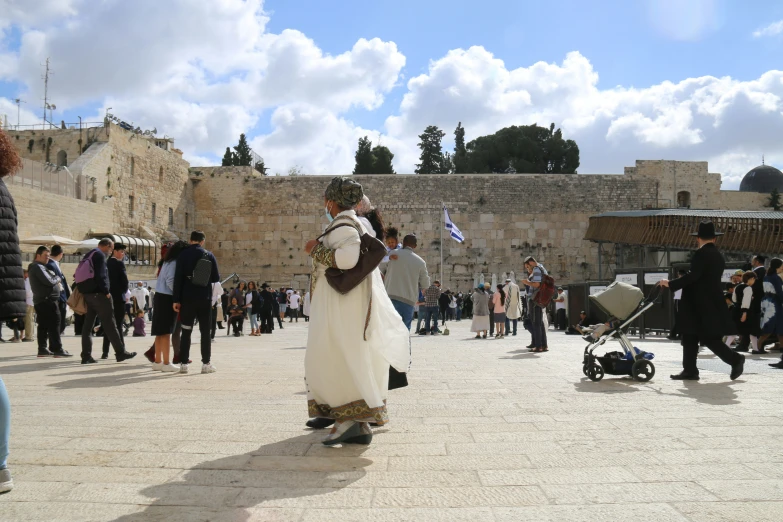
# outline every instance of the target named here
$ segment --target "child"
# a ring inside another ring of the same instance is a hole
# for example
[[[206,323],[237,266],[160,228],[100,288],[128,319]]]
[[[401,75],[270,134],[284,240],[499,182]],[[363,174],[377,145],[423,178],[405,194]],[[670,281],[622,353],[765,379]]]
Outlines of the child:
[[[756,280],[755,272],[747,271],[742,276],[742,282],[735,287],[732,298],[734,305],[733,314],[733,318],[740,336],[745,339],[749,338],[754,351],[758,351],[758,339],[753,333],[754,331],[753,324],[759,325],[759,317],[751,308],[753,296],[752,287]],[[747,351],[747,349],[737,348],[737,351]]]
[[[234,336],[239,337],[243,326],[244,316],[244,308],[239,306],[236,296],[231,301],[228,311],[230,317],[229,322],[229,334],[232,325],[234,329]]]
[[[136,317],[133,324],[134,328],[132,336],[135,337],[141,337],[146,336],[146,330],[145,332],[146,323],[144,319],[144,310],[138,310]]]

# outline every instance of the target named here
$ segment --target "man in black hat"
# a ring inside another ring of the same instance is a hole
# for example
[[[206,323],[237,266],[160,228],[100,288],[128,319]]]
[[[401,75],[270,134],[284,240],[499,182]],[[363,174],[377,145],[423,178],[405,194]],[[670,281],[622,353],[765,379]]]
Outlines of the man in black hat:
[[[271,334],[273,330],[273,306],[275,301],[275,297],[273,293],[269,291],[270,286],[266,283],[262,283],[261,288],[260,297],[262,302],[261,309],[261,319],[260,330],[262,334]]]
[[[722,338],[727,332],[726,327],[731,324],[731,318],[724,300],[721,278],[726,264],[715,243],[717,237],[722,234],[715,231],[714,224],[710,221],[700,223],[698,231],[692,235],[697,237],[698,248],[692,258],[690,270],[683,276],[671,281],[664,280],[659,283],[673,291],[683,290],[679,308],[678,323],[682,337],[683,355],[683,372],[670,377],[676,380],[699,380],[699,373],[697,359],[700,342],[731,367],[730,380],[735,380],[743,373],[745,359],[742,355],[733,351],[723,343]]]
[[[129,282],[126,269],[124,262],[125,253],[127,246],[121,243],[115,243],[111,257],[107,260],[106,264],[109,280],[109,290],[112,300],[113,312],[120,337],[124,344],[124,337],[126,330],[123,325],[125,314],[125,295],[129,288]],[[109,337],[104,335],[103,342],[101,359],[108,359],[110,343]]]

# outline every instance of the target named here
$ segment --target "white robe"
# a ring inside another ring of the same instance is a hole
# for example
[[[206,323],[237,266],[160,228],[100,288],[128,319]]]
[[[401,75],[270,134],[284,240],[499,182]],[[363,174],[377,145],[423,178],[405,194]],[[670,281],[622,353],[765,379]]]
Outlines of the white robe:
[[[325,276],[325,266],[315,262],[315,281],[311,299],[311,315],[305,361],[305,373],[309,413],[311,417],[326,417],[341,420],[374,421],[381,425],[388,420],[386,402],[390,366],[401,372],[407,372],[410,361],[409,334],[386,292],[380,273],[377,269],[357,287],[346,295],[342,295],[330,287]],[[349,269],[356,265],[359,257],[360,238],[355,228],[343,227],[328,234],[322,241],[326,247],[335,250],[335,264],[342,269]],[[357,220],[354,211],[346,211],[337,216],[351,218],[365,231],[365,227]]]
[[[303,310],[303,315],[309,317],[310,315],[310,292],[307,292],[304,297],[303,302],[302,308]]]
[[[507,295],[507,300],[506,315],[509,320],[518,320],[522,315],[522,307],[520,297],[520,287],[513,283],[511,283],[505,286],[505,291]]]

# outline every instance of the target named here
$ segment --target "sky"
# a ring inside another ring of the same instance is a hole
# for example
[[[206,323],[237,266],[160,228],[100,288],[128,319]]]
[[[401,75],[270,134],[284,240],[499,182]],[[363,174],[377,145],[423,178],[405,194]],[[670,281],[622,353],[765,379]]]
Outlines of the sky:
[[[709,160],[710,171],[722,173],[724,189],[736,189],[743,175],[763,161],[783,169],[783,2],[772,0],[637,0],[553,1],[501,0],[396,0],[392,2],[287,0],[0,0],[0,117],[6,113],[10,125],[17,125],[16,97],[22,99],[19,121],[22,125],[41,124],[43,97],[42,63],[49,57],[53,73],[48,84],[54,122],[102,121],[107,110],[123,120],[173,138],[193,166],[218,164],[227,146],[233,146],[242,132],[273,174],[286,175],[292,167],[306,174],[350,174],[357,140],[364,135],[391,148],[397,173],[413,173],[418,159],[417,136],[430,124],[445,131],[444,149],[453,150],[453,130],[461,121],[468,141],[510,125],[554,124],[581,147],[580,173],[619,174],[638,159]]]

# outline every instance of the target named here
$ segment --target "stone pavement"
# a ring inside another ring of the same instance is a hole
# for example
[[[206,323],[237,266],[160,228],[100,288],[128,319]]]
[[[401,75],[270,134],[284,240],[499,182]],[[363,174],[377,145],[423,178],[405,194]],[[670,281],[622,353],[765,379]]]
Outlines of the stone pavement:
[[[577,521],[612,520],[701,521],[783,521],[783,412],[780,400],[782,372],[765,371],[768,360],[748,362],[745,376],[733,383],[728,380],[728,368],[706,355],[701,359],[702,382],[672,382],[667,375],[678,370],[679,346],[659,339],[638,342],[638,346],[656,354],[657,377],[645,384],[608,375],[600,384],[587,380],[581,372],[582,340],[552,332],[549,354],[527,353],[528,334],[497,340],[473,340],[466,321],[451,324],[451,336],[413,338],[414,363],[410,387],[389,393],[390,425],[378,430],[370,447],[324,448],[319,441],[323,434],[303,429],[307,419],[302,372],[307,326],[303,321],[264,337],[227,338],[221,331],[214,349],[215,374],[166,375],[152,372],[141,356],[128,363],[105,361],[84,368],[75,360],[35,359],[33,344],[0,344],[0,370],[13,400],[13,418],[10,465],[17,485],[12,493],[0,496],[0,520],[7,521],[400,521]],[[149,339],[128,338],[129,349],[142,352],[150,343]],[[67,337],[65,349],[78,353],[77,338]]]

